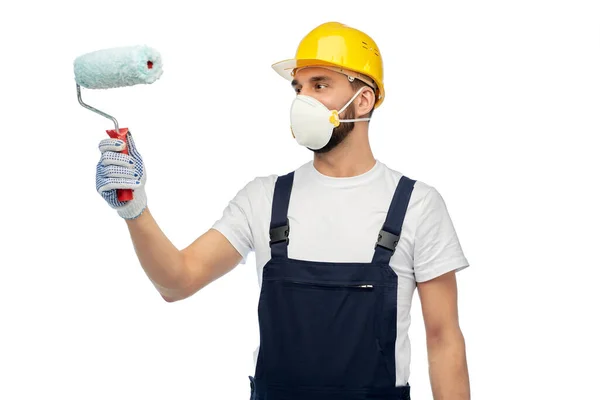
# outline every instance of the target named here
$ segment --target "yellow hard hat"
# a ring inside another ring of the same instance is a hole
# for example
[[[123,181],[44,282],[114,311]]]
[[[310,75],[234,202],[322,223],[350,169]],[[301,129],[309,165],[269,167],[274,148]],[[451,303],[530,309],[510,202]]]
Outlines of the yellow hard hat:
[[[351,80],[355,78],[363,81],[375,89],[376,99],[374,108],[378,107],[384,99],[385,94],[383,80],[383,62],[377,45],[373,39],[361,31],[338,22],[327,22],[316,27],[303,38],[297,49],[295,58],[281,61],[272,65],[273,69],[281,76],[291,81],[297,69],[310,66],[316,66],[328,68],[348,75]]]

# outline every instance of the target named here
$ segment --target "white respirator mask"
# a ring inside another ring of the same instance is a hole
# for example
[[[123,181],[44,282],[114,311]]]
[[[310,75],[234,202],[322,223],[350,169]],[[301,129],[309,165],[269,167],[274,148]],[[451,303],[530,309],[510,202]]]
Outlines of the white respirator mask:
[[[318,100],[310,96],[302,95],[297,95],[292,104],[290,115],[292,133],[298,144],[313,150],[318,150],[324,147],[330,141],[334,128],[343,122],[367,121],[371,118],[347,119],[339,120],[339,115],[349,106],[362,91],[366,87],[361,87],[340,111],[330,110]]]

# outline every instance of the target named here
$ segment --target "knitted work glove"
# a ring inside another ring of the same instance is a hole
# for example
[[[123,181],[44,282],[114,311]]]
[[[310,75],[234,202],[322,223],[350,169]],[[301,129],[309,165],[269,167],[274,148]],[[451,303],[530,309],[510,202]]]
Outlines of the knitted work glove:
[[[101,141],[98,146],[101,153],[101,157],[96,169],[96,188],[99,193],[113,209],[117,210],[118,215],[125,219],[135,219],[144,211],[147,205],[147,200],[145,191],[146,173],[142,158],[135,146],[131,133],[127,132],[128,154],[118,153],[125,149],[126,144],[122,140],[109,138]],[[133,199],[129,201],[118,201],[117,196],[117,189],[133,189]]]

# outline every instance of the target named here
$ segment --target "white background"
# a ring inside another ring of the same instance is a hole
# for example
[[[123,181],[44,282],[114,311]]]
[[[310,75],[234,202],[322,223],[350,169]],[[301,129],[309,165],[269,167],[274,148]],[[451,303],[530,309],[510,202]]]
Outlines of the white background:
[[[176,246],[185,247],[210,227],[236,192],[255,176],[288,172],[310,159],[312,153],[296,144],[288,128],[289,107],[295,93],[270,67],[272,63],[293,56],[300,39],[320,22],[339,21],[366,31],[378,44],[384,60],[387,98],[372,120],[370,136],[375,156],[393,168],[436,187],[443,196],[471,267],[458,275],[460,320],[466,341],[473,399],[597,399],[598,346],[599,208],[600,4],[594,1],[343,1],[327,2],[223,1],[208,3],[182,1],[6,2],[0,7],[2,150],[0,154],[0,274],[0,399],[248,399],[253,352],[258,340],[256,309],[259,292],[253,258],[192,297],[174,304],[165,303],[144,275],[133,250],[125,224],[95,191],[95,166],[100,154],[96,146],[113,123],[78,105],[71,63],[77,56],[96,49],[145,43],[159,50],[164,58],[164,76],[152,85],[82,93],[85,101],[116,116],[122,127],[130,127],[148,170],[147,192],[154,217]],[[423,324],[416,294],[410,333],[413,346],[411,383],[413,399],[431,399]]]

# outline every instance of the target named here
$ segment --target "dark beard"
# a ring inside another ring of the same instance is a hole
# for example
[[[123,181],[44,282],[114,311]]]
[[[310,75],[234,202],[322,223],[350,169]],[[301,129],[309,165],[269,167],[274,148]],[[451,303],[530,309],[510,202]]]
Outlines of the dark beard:
[[[354,122],[341,122],[339,126],[335,127],[333,130],[332,135],[328,143],[322,148],[317,150],[311,149],[314,153],[320,154],[329,152],[342,142],[349,134],[354,128]],[[340,119],[355,119],[355,114],[352,105],[346,109],[344,117],[340,117]]]

